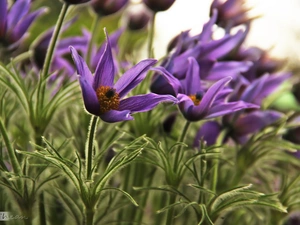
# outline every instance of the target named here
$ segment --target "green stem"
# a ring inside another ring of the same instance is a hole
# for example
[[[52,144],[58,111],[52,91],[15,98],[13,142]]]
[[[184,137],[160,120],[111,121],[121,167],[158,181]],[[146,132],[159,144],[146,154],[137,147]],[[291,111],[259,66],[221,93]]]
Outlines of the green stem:
[[[97,127],[98,121],[98,117],[96,116],[91,116],[90,124],[89,128],[88,133],[85,150],[86,166],[86,179],[89,180],[90,180],[92,176],[93,162],[93,155],[94,143]]]
[[[218,177],[219,165],[219,159],[214,159],[212,163],[213,168],[212,169],[212,177],[211,182],[212,180],[211,186],[211,190],[214,192],[216,192],[217,186]],[[217,146],[220,146],[222,143],[228,131],[226,129],[222,131],[218,137],[217,141],[216,142]]]
[[[94,19],[92,26],[91,33],[91,40],[89,41],[87,53],[86,57],[86,61],[90,66],[91,64],[90,59],[91,61],[91,56],[93,44],[95,41],[97,37],[98,29],[101,18],[101,15],[100,17],[97,13],[97,15]]]
[[[10,141],[6,130],[1,119],[0,120],[0,131],[2,135],[2,137],[6,146],[9,157],[11,164],[12,167],[14,172],[15,173],[20,176],[22,175],[22,170],[13,148]]]
[[[42,224],[46,225],[47,224],[45,204],[44,197],[44,193],[42,193],[44,192],[40,193],[39,198],[39,223]]]
[[[155,23],[156,13],[154,12],[152,19],[150,24],[151,24],[150,30],[149,32],[148,47],[148,58],[150,58],[154,57],[154,54],[151,53],[153,53],[152,49],[153,51],[153,43],[155,31]]]
[[[94,215],[95,212],[93,208],[85,208],[85,223],[83,224],[88,225],[93,225]]]
[[[164,224],[168,225],[172,225],[172,224],[174,217],[174,207],[171,207],[168,211],[167,217],[166,219],[166,223]],[[169,200],[168,205],[174,204],[176,200],[176,195],[172,194],[169,195]]]
[[[178,166],[183,156],[183,152],[182,151],[183,146],[181,143],[176,150],[175,154],[174,165],[174,170],[175,174],[178,168]],[[184,142],[188,129],[191,123],[192,122],[187,121],[186,122],[181,135],[178,140],[178,143],[180,143]]]
[[[63,22],[66,15],[69,7],[69,3],[64,3],[63,5],[59,16],[57,22],[52,36],[47,50],[45,59],[42,72],[41,72],[39,85],[38,88],[38,93],[37,109],[43,107],[44,95],[45,95],[46,83],[44,82],[48,75],[49,71],[52,61],[53,55],[58,39]]]

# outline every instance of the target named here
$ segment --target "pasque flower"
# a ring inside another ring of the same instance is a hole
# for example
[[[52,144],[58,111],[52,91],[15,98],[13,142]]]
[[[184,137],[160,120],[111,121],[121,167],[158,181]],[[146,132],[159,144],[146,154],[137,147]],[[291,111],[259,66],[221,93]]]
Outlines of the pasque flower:
[[[226,89],[225,86],[231,81],[232,77],[226,77],[216,82],[208,88],[202,85],[199,74],[199,67],[197,61],[193,58],[188,58],[188,70],[184,79],[180,81],[171,74],[163,67],[157,67],[152,70],[154,70],[161,73],[165,75],[166,79],[173,88],[179,102],[178,104],[181,112],[186,119],[190,121],[197,121],[203,119],[207,119],[221,116],[235,112],[242,109],[249,108],[259,108],[259,106],[249,103],[242,101],[230,102],[226,102],[225,98],[231,91],[230,89]]]
[[[89,0],[62,0],[65,2],[69,4],[81,4],[91,1]]]
[[[123,8],[128,2],[128,0],[91,0],[91,5],[94,11],[98,14],[102,16],[104,15],[105,16],[113,14],[117,12]]]
[[[46,10],[44,7],[40,9],[29,14],[30,6],[30,0],[19,0],[14,3],[8,11],[8,4],[7,0],[1,0],[0,3],[0,43],[6,47],[12,48],[16,46],[23,37],[34,20]]]
[[[106,34],[107,40],[106,48],[101,58],[95,71],[94,77],[88,68],[85,62],[73,47],[70,47],[71,54],[76,66],[82,91],[83,98],[86,110],[90,113],[99,117],[103,120],[109,123],[134,119],[131,115],[133,113],[149,111],[161,102],[171,102],[176,103],[177,99],[172,96],[164,95],[159,95],[151,93],[124,98],[130,90],[137,86],[146,76],[146,74],[149,68],[156,63],[156,60],[152,59],[143,60],[123,74],[114,85],[115,69],[110,44],[108,36]]]
[[[155,12],[164,11],[170,8],[175,1],[176,0],[143,0],[144,4],[150,9]]]

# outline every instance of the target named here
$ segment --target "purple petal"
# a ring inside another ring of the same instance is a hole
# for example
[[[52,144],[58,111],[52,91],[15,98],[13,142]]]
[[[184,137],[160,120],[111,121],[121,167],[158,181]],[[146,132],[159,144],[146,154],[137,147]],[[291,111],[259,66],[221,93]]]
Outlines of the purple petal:
[[[168,84],[170,84],[175,92],[175,94],[176,96],[181,89],[182,89],[181,84],[177,78],[175,77],[164,68],[164,67],[159,66],[154,68],[150,69],[159,73],[163,75],[161,76],[166,80]],[[160,77],[156,78],[159,79],[160,79]],[[161,83],[163,83],[162,81]]]
[[[116,83],[114,87],[121,98],[125,96],[128,92],[141,82],[145,77],[148,71],[149,67],[150,67],[155,64],[157,60],[153,59],[148,59],[140,62],[136,65],[124,73]]]
[[[14,28],[21,19],[29,12],[30,6],[30,0],[17,0],[12,6],[8,14],[7,20],[7,24],[8,30],[14,29]],[[2,1],[4,0],[0,0]]]
[[[0,37],[4,37],[5,31],[6,33],[7,19],[7,0],[1,0],[0,3]]]
[[[149,94],[135,96],[127,98],[128,99],[121,100],[119,108],[121,110],[130,110],[132,114],[133,113],[139,112],[143,112],[151,110],[159,104],[159,103],[164,102],[168,102],[177,103],[178,101],[176,98],[170,95],[158,95],[153,93],[149,93]]]
[[[43,13],[46,12],[46,8],[41,8],[41,9],[29,14],[26,16],[13,28],[12,33],[12,38],[14,41],[15,42],[21,38],[25,33],[28,29],[31,24],[36,18],[37,17]]]
[[[130,115],[130,111],[128,110],[119,111],[115,110],[111,110],[105,113],[100,115],[100,118],[104,121],[110,123],[125,121],[129,120],[133,120],[134,118]]]
[[[221,131],[221,127],[217,122],[213,121],[208,121],[203,124],[198,131],[194,140],[194,142],[193,146],[195,147],[199,147],[200,141],[203,137],[204,142],[205,141],[208,146],[215,144],[218,137]]]
[[[199,56],[199,59],[217,59],[224,56],[237,46],[238,46],[243,39],[246,33],[240,30],[239,32],[232,36],[233,35],[226,35],[221,39],[207,43],[202,44],[200,49],[201,53]]]
[[[226,85],[230,82],[232,78],[230,77],[226,77],[218,81],[210,87],[204,95],[203,98],[200,103],[199,106],[196,107],[198,111],[197,114],[207,114],[207,113],[215,100],[219,93],[224,87]]]
[[[213,11],[212,15],[210,19],[207,23],[204,24],[200,37],[200,41],[206,42],[211,40],[212,38],[212,28],[215,23],[216,22],[218,13],[216,9],[213,9]]]
[[[241,136],[253,133],[262,129],[271,124],[275,122],[282,117],[284,117],[282,113],[275,111],[269,110],[267,111],[256,111],[249,113],[245,115],[241,115],[234,123],[234,130],[235,134]]]
[[[94,78],[85,62],[81,56],[79,55],[74,47],[70,46],[71,55],[75,64],[77,71],[78,74],[85,80],[86,80],[89,85],[92,86]]]
[[[269,75],[267,74],[262,77],[256,80],[246,88],[241,97],[241,100],[248,102],[254,102],[254,101],[261,92],[263,89],[264,85],[267,80]]]
[[[203,91],[201,89],[200,73],[200,69],[198,64],[195,58],[190,57],[189,59],[188,57],[188,62],[189,64],[188,69],[185,80],[184,91],[187,95],[195,94],[199,91]]]
[[[86,80],[84,76],[80,76],[79,79],[83,98],[85,107],[88,112],[95,115],[100,115],[100,106],[96,93],[90,83]]]
[[[183,78],[187,70],[188,66],[187,66],[188,64],[187,59],[190,57],[198,58],[200,51],[200,50],[202,46],[198,45],[191,49],[189,49],[180,55],[176,57],[174,57],[174,65],[172,69],[172,71],[179,79]]]
[[[218,80],[223,78],[227,76],[231,76],[234,79],[242,73],[248,71],[249,69],[253,64],[252,62],[248,61],[244,61],[240,62],[236,61],[237,62],[231,61],[229,62],[219,62],[215,63],[209,74],[204,78],[207,80]]]
[[[258,107],[260,106],[249,103],[247,103],[243,101],[239,101],[235,102],[232,102],[220,104],[215,105],[209,109],[209,111],[205,117],[206,119],[213,118],[229,114],[243,109],[254,108],[260,108]]]
[[[95,74],[94,82],[93,86],[95,90],[100,86],[107,86],[112,87],[114,82],[115,70],[114,62],[113,58],[109,39],[106,30],[105,31],[106,39],[107,41],[105,50],[101,57],[96,69]]]

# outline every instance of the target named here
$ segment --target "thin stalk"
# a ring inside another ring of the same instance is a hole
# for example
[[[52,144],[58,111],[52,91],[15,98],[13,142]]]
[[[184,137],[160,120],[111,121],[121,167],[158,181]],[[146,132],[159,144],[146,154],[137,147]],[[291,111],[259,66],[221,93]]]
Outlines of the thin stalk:
[[[88,44],[88,48],[86,58],[86,62],[90,65],[91,65],[91,61],[90,63],[91,57],[93,44],[95,41],[97,37],[98,29],[101,18],[101,15],[100,17],[97,13],[97,15],[94,19],[91,30],[91,38]]]
[[[0,131],[2,135],[2,137],[6,146],[8,154],[14,173],[20,176],[22,175],[22,170],[13,148],[10,141],[5,128],[1,119],[0,120]]]
[[[150,27],[149,35],[148,44],[148,58],[150,58],[154,57],[154,54],[151,53],[153,53],[152,49],[153,51],[153,43],[155,31],[155,23],[156,13],[153,13],[153,16],[151,21],[150,22],[151,26]]]
[[[181,161],[183,154],[182,150],[183,146],[181,143],[176,150],[175,154],[174,165],[174,172],[176,173],[180,160]],[[179,144],[180,143],[184,142],[188,129],[191,123],[192,122],[187,121],[186,122],[181,135],[178,140]]]
[[[46,225],[47,224],[46,213],[45,204],[44,197],[44,193],[42,193],[44,192],[40,193],[39,198],[39,223],[42,224]]]
[[[212,171],[212,177],[211,182],[212,180],[211,186],[211,190],[214,192],[216,192],[217,183],[218,179],[219,163],[219,159],[214,159],[212,165],[213,166]],[[222,131],[218,138],[216,142],[217,146],[220,146],[222,143],[228,131],[226,129]]]
[[[58,39],[63,22],[66,15],[69,7],[69,3],[64,3],[63,5],[59,16],[57,22],[52,36],[48,47],[42,71],[40,76],[40,80],[38,88],[38,93],[37,110],[43,107],[43,103],[44,99],[46,85],[45,80],[48,75],[49,71],[52,61],[53,55]]]
[[[171,207],[168,211],[167,217],[166,219],[166,223],[164,224],[168,225],[172,225],[172,224],[174,217],[174,207]],[[172,194],[169,195],[169,200],[168,205],[174,204],[176,200],[176,195]]]
[[[98,121],[98,117],[96,116],[91,116],[90,124],[89,128],[88,133],[85,150],[86,166],[86,179],[89,180],[92,178],[93,159],[93,153],[95,136],[96,134]]]

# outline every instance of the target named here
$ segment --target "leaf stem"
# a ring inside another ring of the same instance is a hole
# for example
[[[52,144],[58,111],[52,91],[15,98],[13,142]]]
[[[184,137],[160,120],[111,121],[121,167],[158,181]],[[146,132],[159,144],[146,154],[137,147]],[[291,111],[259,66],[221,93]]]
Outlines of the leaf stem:
[[[97,37],[98,30],[99,24],[101,20],[101,15],[100,17],[97,13],[97,15],[94,19],[91,30],[91,39],[89,41],[87,50],[86,61],[91,67],[92,63],[91,60],[90,62],[92,56],[91,53],[92,55],[92,50],[93,44],[95,41]]]
[[[156,13],[154,13],[152,17],[151,23],[150,23],[151,25],[149,33],[148,46],[148,58],[150,58],[154,57],[153,50],[153,45],[155,30],[155,23]]]

